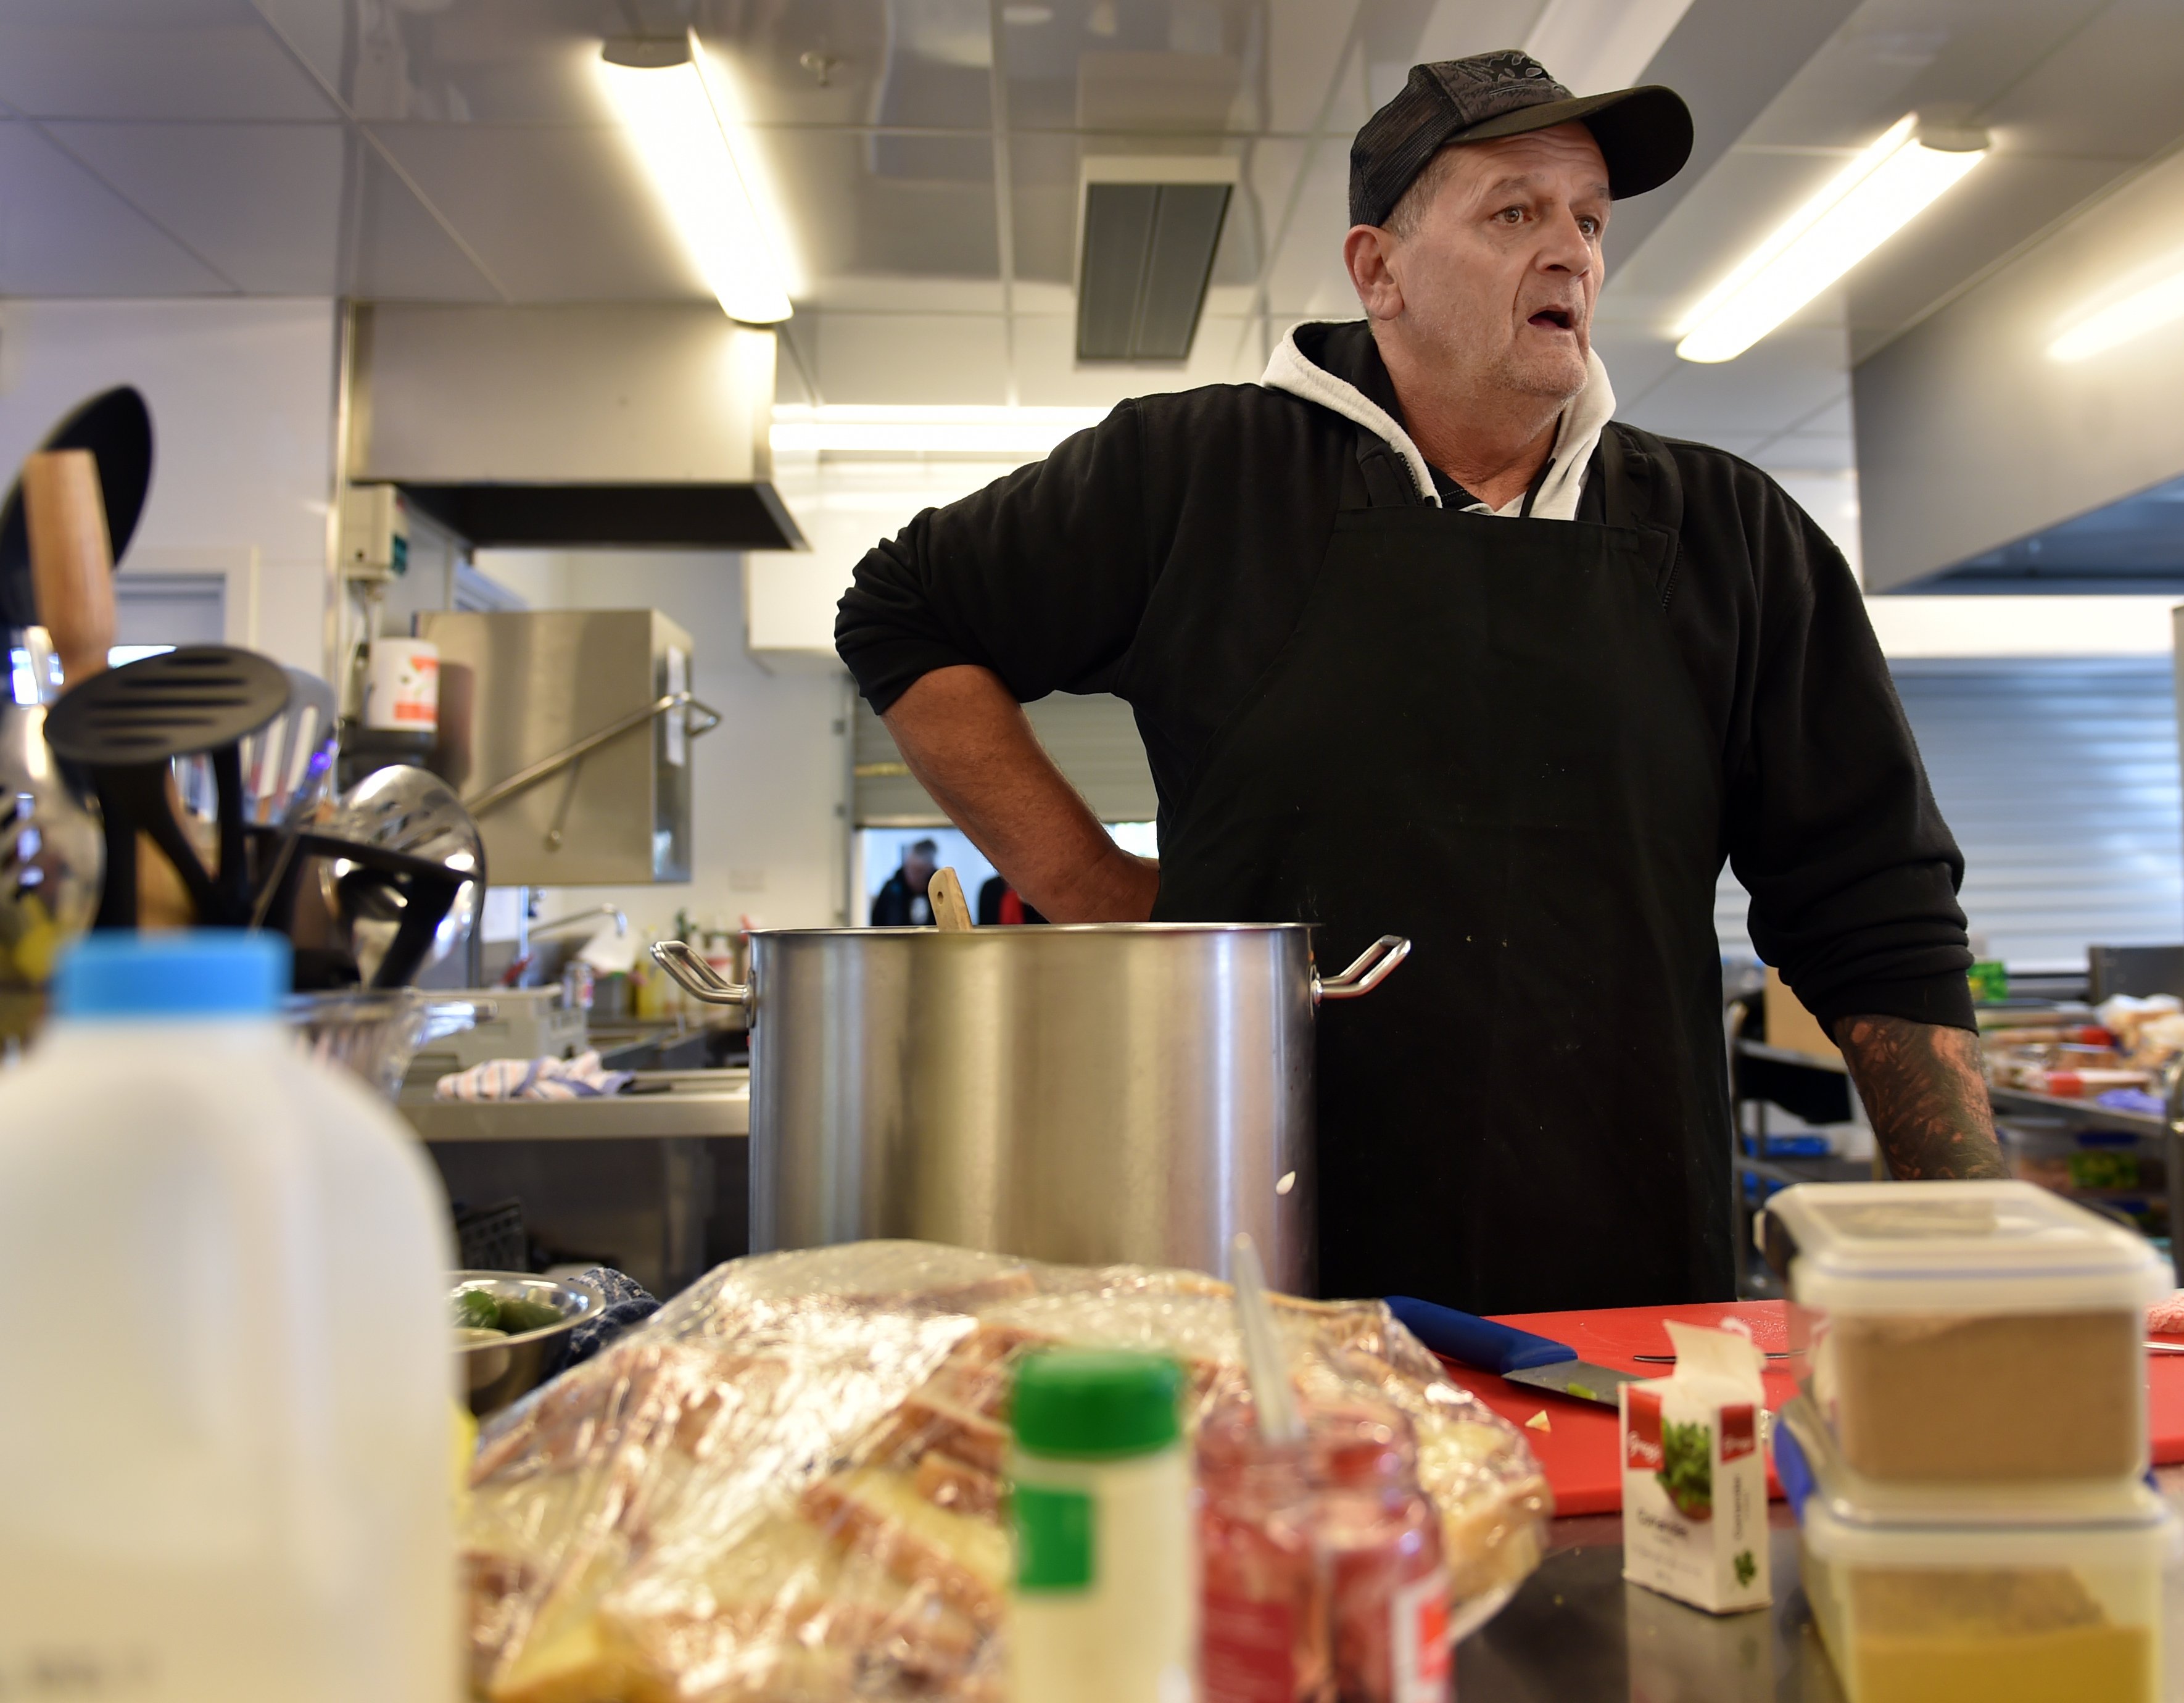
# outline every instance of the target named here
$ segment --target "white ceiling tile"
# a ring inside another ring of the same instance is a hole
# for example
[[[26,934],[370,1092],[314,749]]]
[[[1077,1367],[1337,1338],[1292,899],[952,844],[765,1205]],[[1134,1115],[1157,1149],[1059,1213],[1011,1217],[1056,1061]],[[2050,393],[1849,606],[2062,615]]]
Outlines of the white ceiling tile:
[[[1980,109],[2040,67],[2042,60],[2110,0],[1865,0],[1847,23],[1819,49],[1742,137],[1743,145],[1860,145],[1911,110]]]
[[[1854,427],[1852,402],[1849,394],[1846,394],[1796,422],[1793,429],[1797,433],[1832,435],[1847,438],[1853,434]]]
[[[253,0],[270,26],[358,118],[386,122],[587,123],[604,116],[595,69],[603,36],[629,31],[621,8],[596,0],[549,4],[534,0]]]
[[[75,156],[249,293],[330,296],[336,289],[347,137],[339,124],[171,124],[63,123],[47,128]]]
[[[344,293],[367,299],[451,301],[493,301],[501,299],[493,284],[373,148],[361,143],[354,153],[347,210]]]
[[[1846,315],[1854,332],[1886,335],[1914,321],[1971,276],[2010,253],[2018,244],[2131,169],[2130,163],[2114,159],[2049,158],[2013,152],[2006,137],[1978,167],[1849,273],[1841,284]]]
[[[146,297],[232,293],[233,285],[202,264],[23,120],[0,121],[0,295],[70,297]]]
[[[1340,246],[1347,228],[1347,154],[1323,142],[1314,153],[1282,240],[1268,270],[1267,298],[1269,310],[1276,317],[1351,315],[1357,311],[1356,296],[1343,261]]]
[[[1780,433],[1845,394],[1847,382],[1844,335],[1839,328],[1790,328],[1776,332],[1735,361],[1719,364],[1682,363],[1624,411],[1624,417],[1647,428],[1709,442],[1739,434]]]
[[[1546,8],[1549,0],[1438,0],[1417,42],[1416,58],[1424,62],[1457,58],[1524,44]]]
[[[852,131],[772,131],[760,138],[777,202],[783,209],[797,253],[797,265],[816,302],[828,305],[845,282],[893,278],[999,279],[999,253],[991,147],[982,142],[973,156],[961,160],[905,154],[892,144],[905,140]],[[950,170],[973,176],[928,176]]]
[[[321,93],[243,0],[8,0],[0,9],[0,99],[30,116],[58,118],[322,120],[335,116]]]
[[[1625,327],[1595,321],[1591,332],[1591,344],[1608,373],[1619,403],[1626,405],[1643,394],[1681,365],[1674,355],[1673,340],[1644,328]]]
[[[710,294],[620,131],[614,127],[378,125],[368,126],[513,300],[526,302],[708,299]]]
[[[1266,22],[1264,128],[1279,132],[1304,132],[1311,130],[1328,98],[1332,78],[1341,70],[1345,46],[1358,8],[1357,0],[1269,0]]]
[[[1802,472],[1841,473],[1854,471],[1856,463],[1854,440],[1849,433],[1820,433],[1799,432],[1783,434],[1765,441],[1753,458],[1769,470],[1795,470]]]
[[[982,315],[866,315],[827,311],[798,318],[808,351],[816,343],[819,386],[828,404],[919,405],[998,405],[1006,402],[1005,337],[1000,317]]]
[[[1016,358],[1020,402],[1028,405],[1109,406],[1128,396],[1170,392],[1209,383],[1256,380],[1265,366],[1255,321],[1203,316],[1186,363],[1140,366],[1118,363],[1080,363],[1076,360],[1074,315],[1019,317],[1016,322]]]
[[[2053,52],[2030,75],[2000,95],[1981,117],[2023,146],[2053,154],[2143,158],[2164,148],[2184,131],[2184,109],[2177,92],[2184,80],[2184,9],[2173,0],[2111,0],[2082,29],[2067,34],[2058,29]]]
[[[1014,273],[1017,280],[1070,287],[1073,283],[1081,151],[1097,152],[1097,145],[1066,132],[1014,136],[1010,142]]]
[[[1602,301],[1603,311],[1621,313],[1621,298],[1642,297],[1658,304],[1664,322],[1677,321],[1747,254],[1841,169],[1844,155],[1734,150],[1722,157],[1634,254],[1610,265]]]

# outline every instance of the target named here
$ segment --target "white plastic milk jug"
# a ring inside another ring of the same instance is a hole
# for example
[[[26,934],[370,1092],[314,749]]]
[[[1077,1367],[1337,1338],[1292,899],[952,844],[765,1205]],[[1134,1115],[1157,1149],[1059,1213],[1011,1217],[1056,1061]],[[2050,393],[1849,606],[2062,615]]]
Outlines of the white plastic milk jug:
[[[441,1189],[413,1136],[359,1086],[298,1055],[276,1017],[289,979],[287,943],[268,934],[206,932],[91,936],[59,968],[53,1020],[30,1057],[0,1080],[0,1698],[81,1697],[134,1703],[450,1703],[460,1681],[451,1524],[452,1372],[444,1274],[451,1263]]]

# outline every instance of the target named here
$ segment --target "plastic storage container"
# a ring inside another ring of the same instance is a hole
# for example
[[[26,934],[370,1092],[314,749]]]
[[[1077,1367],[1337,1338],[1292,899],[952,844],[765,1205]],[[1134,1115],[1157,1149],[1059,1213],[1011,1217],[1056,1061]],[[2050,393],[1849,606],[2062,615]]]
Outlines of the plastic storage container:
[[[2026,1182],[1971,1181],[1797,1186],[1769,1203],[1769,1258],[1787,1277],[1793,1298],[1792,1335],[1808,1347],[1805,1386],[1835,1431],[1847,1466],[1874,1482],[2022,1483],[2137,1477],[2148,1466],[2143,1309],[2170,1287],[2169,1268],[2142,1237]]]
[[[449,1261],[444,1201],[413,1136],[354,1080],[300,1058],[276,1009],[289,979],[287,946],[273,935],[93,935],[61,964],[54,1020],[26,1062],[0,1077],[0,1242],[8,1258],[7,1395],[0,1402],[0,1694],[253,1703],[449,1703],[460,1681],[449,1465],[455,1421],[445,1276]]]
[[[2179,1547],[2176,1517],[2143,1486],[2098,1487],[2081,1498],[1975,1502],[1961,1494],[1952,1507],[1898,1500],[1860,1505],[1815,1413],[1793,1402],[1775,1430],[1776,1466],[1800,1522],[1802,1589],[1849,1703],[2153,1703],[2160,1694],[2162,1576]]]

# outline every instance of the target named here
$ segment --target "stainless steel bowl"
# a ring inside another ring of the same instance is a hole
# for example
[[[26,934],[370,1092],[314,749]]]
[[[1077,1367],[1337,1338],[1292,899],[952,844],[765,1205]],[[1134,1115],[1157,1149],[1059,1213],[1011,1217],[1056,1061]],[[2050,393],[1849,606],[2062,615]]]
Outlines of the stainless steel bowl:
[[[471,1413],[482,1418],[508,1405],[540,1384],[560,1361],[569,1334],[578,1324],[603,1312],[606,1304],[600,1293],[588,1285],[521,1273],[461,1270],[451,1273],[450,1294],[480,1289],[500,1298],[526,1300],[554,1307],[562,1315],[560,1322],[530,1332],[454,1348]]]

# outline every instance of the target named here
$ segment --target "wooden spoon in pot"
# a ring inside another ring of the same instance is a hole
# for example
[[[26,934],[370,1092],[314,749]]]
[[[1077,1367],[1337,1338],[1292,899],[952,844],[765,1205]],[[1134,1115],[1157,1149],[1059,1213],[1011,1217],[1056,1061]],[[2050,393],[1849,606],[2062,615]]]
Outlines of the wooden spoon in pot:
[[[939,929],[944,932],[970,931],[974,925],[957,874],[950,866],[937,869],[930,880],[928,891],[928,902]]]

